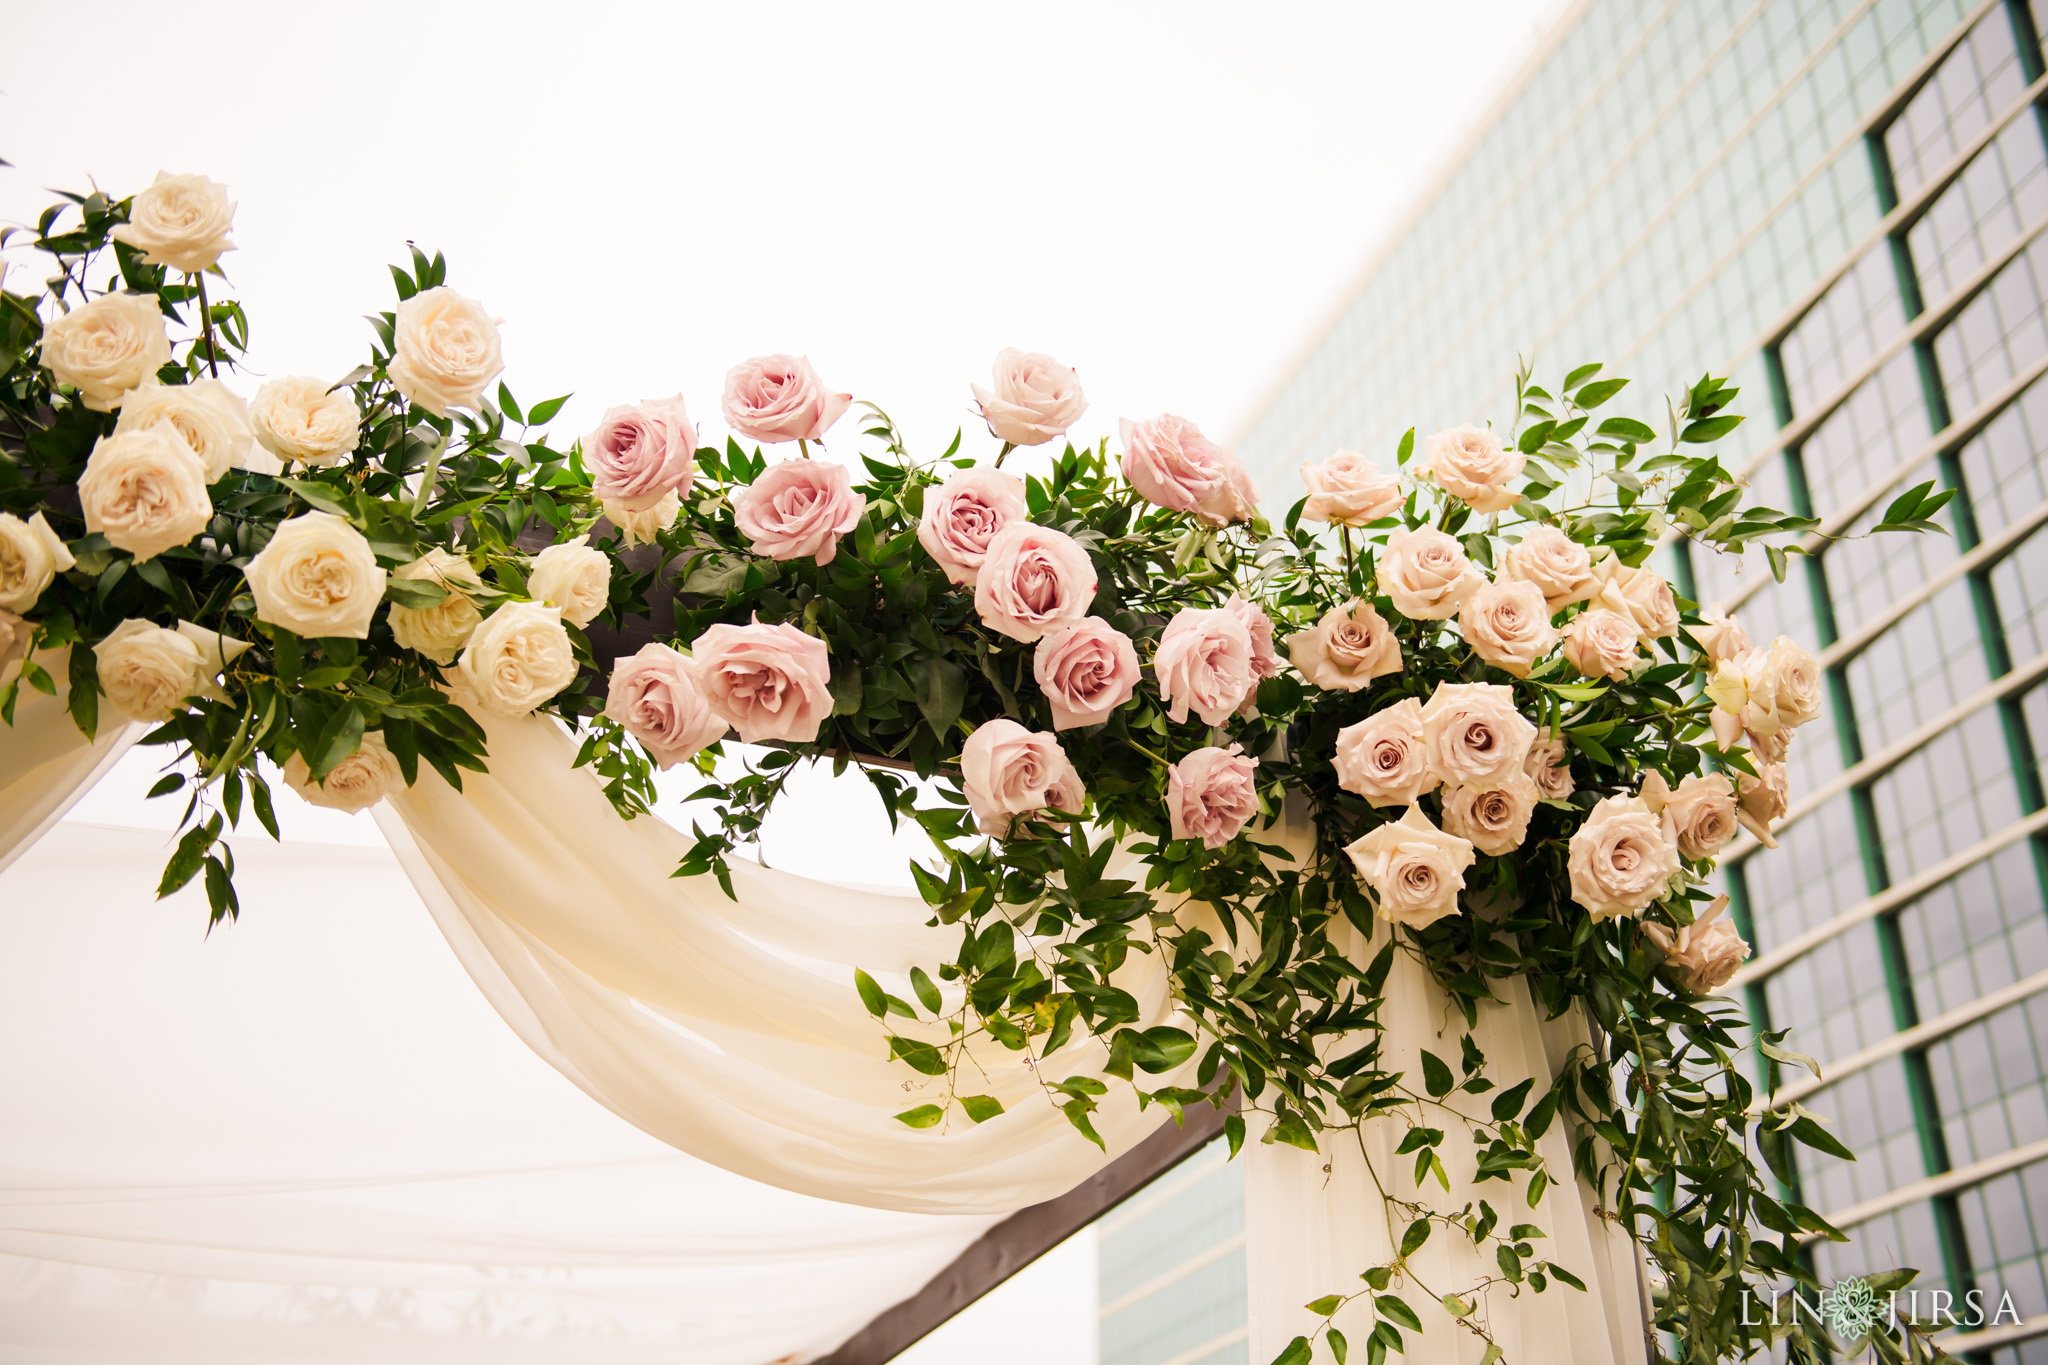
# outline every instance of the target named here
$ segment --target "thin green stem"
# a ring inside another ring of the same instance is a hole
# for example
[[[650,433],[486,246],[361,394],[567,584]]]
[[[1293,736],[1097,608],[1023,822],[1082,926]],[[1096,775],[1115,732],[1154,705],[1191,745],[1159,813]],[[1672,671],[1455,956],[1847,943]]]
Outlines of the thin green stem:
[[[210,310],[203,272],[187,274],[197,287],[203,336],[206,350],[209,372],[212,377],[218,378],[217,358],[218,352],[214,341],[210,318]]]
[[[434,492],[442,459],[453,432],[443,434],[430,453],[413,501],[411,516],[417,521],[424,513]]]

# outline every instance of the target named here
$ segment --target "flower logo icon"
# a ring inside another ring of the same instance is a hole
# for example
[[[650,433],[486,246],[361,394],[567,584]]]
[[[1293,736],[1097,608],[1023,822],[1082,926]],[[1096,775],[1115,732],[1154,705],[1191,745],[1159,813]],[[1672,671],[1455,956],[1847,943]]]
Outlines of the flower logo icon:
[[[1838,1283],[1828,1292],[1825,1313],[1830,1330],[1840,1339],[1853,1340],[1863,1337],[1875,1327],[1884,1314],[1884,1300],[1866,1280],[1858,1278]]]

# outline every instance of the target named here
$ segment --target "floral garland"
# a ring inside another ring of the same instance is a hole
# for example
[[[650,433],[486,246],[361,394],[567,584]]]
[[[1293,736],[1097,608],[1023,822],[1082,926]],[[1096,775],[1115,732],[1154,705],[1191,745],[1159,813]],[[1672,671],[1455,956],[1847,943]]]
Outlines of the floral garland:
[[[812,451],[854,408],[800,357],[760,357],[727,375],[724,448],[701,447],[681,397],[617,407],[565,452],[541,432],[563,399],[520,406],[504,383],[498,324],[416,249],[364,365],[341,379],[274,378],[245,402],[226,386],[248,339],[241,306],[208,299],[233,222],[224,188],[198,176],[164,176],[130,199],[66,195],[28,238],[58,266],[41,298],[0,292],[0,716],[11,723],[21,687],[57,690],[38,652],[68,645],[70,714],[91,735],[104,704],[183,758],[151,794],[186,793],[184,828],[159,894],[203,876],[215,919],[238,913],[226,830],[249,808],[274,836],[269,772],[317,804],[360,810],[432,769],[454,785],[489,761],[475,717],[552,713],[587,732],[582,751],[626,819],[648,809],[654,768],[694,765],[720,815],[678,871],[721,878],[804,757],[859,763],[890,814],[930,833],[942,865],[912,869],[937,922],[962,928],[957,958],[909,973],[906,998],[856,974],[892,1055],[944,1091],[898,1117],[913,1128],[987,1121],[1003,1106],[969,1090],[964,1048],[982,1036],[1044,1060],[1084,1033],[1109,1043],[1103,1070],[1045,1083],[1080,1134],[1112,1080],[1172,1112],[1237,1097],[1226,1131],[1314,1149],[1376,1118],[1409,1123],[1399,1152],[1448,1189],[1449,1130],[1465,1128],[1502,1197],[1447,1213],[1387,1194],[1399,1255],[1312,1309],[1369,1303],[1373,1362],[1421,1325],[1400,1289],[1435,1298],[1498,1359],[1484,1308],[1491,1291],[1582,1284],[1505,1211],[1573,1174],[1547,1170],[1537,1140],[1567,1123],[1577,1169],[1658,1267],[1657,1325],[1698,1361],[1784,1342],[1792,1359],[1820,1359],[1809,1325],[1757,1316],[1753,1280],[1811,1281],[1800,1240],[1841,1235],[1792,1198],[1792,1142],[1849,1155],[1797,1104],[1761,1107],[1743,1070],[1740,1010],[1717,994],[1749,952],[1705,882],[1741,829],[1767,845],[1787,806],[1784,749],[1822,705],[1818,663],[1786,638],[1755,648],[1734,621],[1682,598],[1646,561],[1671,533],[1713,552],[1763,545],[1778,576],[1813,520],[1742,505],[1744,489],[1707,449],[1736,426],[1730,385],[1706,377],[1672,406],[1668,431],[1598,411],[1626,385],[1587,364],[1548,389],[1520,374],[1514,424],[1403,437],[1390,469],[1349,451],[1301,470],[1308,494],[1272,527],[1243,464],[1179,416],[1122,424],[1121,453],[1066,445],[1024,478],[1001,467],[1015,449],[1056,444],[1087,407],[1072,369],[1009,349],[974,395],[1000,453],[913,458],[884,412],[863,404],[859,469]],[[1596,1028],[1549,1088],[1496,1087],[1472,1038],[1413,1077],[1383,1067],[1374,1021],[1395,952],[1423,961],[1468,1021],[1517,977],[1552,1016],[1579,1007]],[[1195,1029],[1145,1028],[1115,974],[1132,953],[1158,954]],[[1439,1231],[1491,1250],[1500,1272],[1474,1285],[1425,1285],[1406,1258]],[[674,634],[601,671],[592,635],[644,615],[658,578],[675,587]],[[1301,862],[1261,839],[1291,799],[1313,825],[1315,851]],[[1924,530],[1947,496],[1922,485],[1897,501],[1878,530]],[[1331,930],[1396,928],[1363,966]],[[716,765],[727,735],[768,749],[738,777]],[[1772,1063],[1805,1061],[1768,1033],[1753,1042]],[[1875,1328],[1888,1359],[1926,1344]],[[1351,1346],[1329,1322],[1318,1335],[1341,1363]],[[936,780],[936,805],[890,766]]]

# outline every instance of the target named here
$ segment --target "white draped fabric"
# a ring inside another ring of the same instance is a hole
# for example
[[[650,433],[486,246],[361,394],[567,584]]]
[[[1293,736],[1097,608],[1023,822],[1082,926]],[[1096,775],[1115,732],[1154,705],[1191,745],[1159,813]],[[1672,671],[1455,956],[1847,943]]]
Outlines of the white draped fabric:
[[[69,716],[68,648],[40,653],[35,660],[49,672],[57,687],[54,697],[24,686],[19,689],[13,726],[0,723],[0,872],[47,831],[83,792],[88,791],[145,729],[101,709],[97,737],[89,744]]]
[[[672,879],[689,837],[653,817],[619,821],[591,775],[571,768],[574,741],[552,721],[488,722],[491,774],[467,774],[460,794],[429,773],[378,815],[381,828],[456,956],[493,1007],[531,1049],[608,1108],[669,1145],[741,1176],[833,1201],[910,1212],[984,1215],[976,1219],[909,1220],[893,1250],[918,1242],[912,1228],[967,1227],[1069,1189],[1105,1162],[1039,1094],[1037,1080],[1004,1048],[978,1049],[976,1088],[1004,1100],[1009,1112],[984,1125],[914,1132],[892,1115],[944,1092],[884,1057],[881,1031],[850,986],[856,964],[905,997],[908,967],[950,957],[959,931],[930,929],[915,897],[845,888],[735,861],[735,902],[709,878]],[[1456,1129],[1447,1147],[1454,1191],[1414,1190],[1411,1160],[1391,1156],[1405,1125],[1369,1128],[1365,1144],[1388,1193],[1449,1209],[1487,1197],[1507,1222],[1536,1222],[1548,1234],[1539,1251],[1585,1278],[1591,1291],[1492,1296],[1490,1323],[1510,1359],[1534,1365],[1616,1365],[1642,1356],[1640,1289],[1632,1247],[1591,1210],[1589,1194],[1569,1181],[1532,1213],[1504,1183],[1465,1184]],[[1315,1322],[1299,1305],[1356,1286],[1359,1268],[1389,1259],[1406,1218],[1391,1224],[1360,1152],[1340,1149],[1324,1161],[1283,1145],[1254,1145],[1246,1157],[1254,1358],[1265,1359]],[[1483,1012],[1476,1036],[1498,1084],[1550,1074],[1573,1041],[1571,1019],[1543,1024],[1524,994]],[[1461,1023],[1419,965],[1401,955],[1389,980],[1385,1019],[1390,1059],[1414,1073],[1422,1046],[1455,1057]],[[1416,1271],[1436,1293],[1472,1284],[1489,1268],[1441,1230],[1415,1259]],[[1477,1363],[1484,1348],[1413,1284],[1402,1295],[1426,1320],[1431,1358]],[[0,830],[36,830],[68,804],[69,793],[46,796],[32,821],[11,749],[0,749]],[[105,761],[66,721],[36,769],[82,789]],[[1115,1092],[1097,1122],[1115,1155],[1141,1139],[1158,1121]],[[1123,979],[1153,1023],[1173,1018],[1164,975],[1152,959],[1137,954]],[[1543,1143],[1553,1172],[1571,1171],[1562,1124]],[[1084,1043],[1062,1058],[1054,1074],[1099,1063],[1099,1044]],[[920,1274],[872,1298],[874,1311],[916,1286]],[[444,1219],[432,1231],[442,1246],[461,1242]]]

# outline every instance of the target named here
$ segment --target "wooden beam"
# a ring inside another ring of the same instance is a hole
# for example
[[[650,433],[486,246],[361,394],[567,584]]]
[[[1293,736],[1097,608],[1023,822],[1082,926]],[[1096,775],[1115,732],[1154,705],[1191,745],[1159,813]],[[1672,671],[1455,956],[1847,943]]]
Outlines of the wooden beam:
[[[1022,1210],[995,1225],[913,1295],[886,1310],[813,1365],[883,1365],[1032,1262],[1219,1136],[1235,1104],[1220,1110],[1205,1105],[1187,1110],[1184,1127],[1167,1123],[1134,1148],[1066,1194]]]

